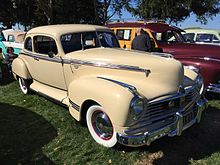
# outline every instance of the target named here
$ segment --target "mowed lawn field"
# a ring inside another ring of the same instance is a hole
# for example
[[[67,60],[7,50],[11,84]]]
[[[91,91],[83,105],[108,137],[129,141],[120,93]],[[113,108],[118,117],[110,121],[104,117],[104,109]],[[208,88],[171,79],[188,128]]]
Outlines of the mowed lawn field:
[[[0,165],[21,164],[19,165],[28,164],[56,164],[61,165],[96,164],[133,164],[137,165],[152,164],[178,165],[185,164],[220,164],[220,100],[215,99],[210,101],[207,109],[201,123],[197,124],[183,132],[182,136],[178,137],[165,137],[154,142],[149,146],[134,148],[120,146],[113,149],[108,149],[99,145],[92,139],[86,126],[83,126],[73,119],[66,108],[56,104],[49,100],[34,93],[30,95],[23,95],[19,89],[18,82],[9,79],[0,81]]]

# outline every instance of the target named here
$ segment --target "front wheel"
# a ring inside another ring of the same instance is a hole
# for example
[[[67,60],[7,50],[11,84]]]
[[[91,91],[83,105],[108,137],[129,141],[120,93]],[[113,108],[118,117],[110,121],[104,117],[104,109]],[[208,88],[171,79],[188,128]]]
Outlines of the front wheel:
[[[110,148],[116,145],[117,142],[116,133],[113,126],[111,121],[109,117],[104,111],[102,107],[97,105],[92,105],[88,110],[86,116],[87,125],[91,135],[96,142],[106,147]]]
[[[29,80],[24,79],[20,77],[19,78],[19,85],[21,90],[24,94],[28,94],[30,91],[29,87],[30,85],[28,81]]]

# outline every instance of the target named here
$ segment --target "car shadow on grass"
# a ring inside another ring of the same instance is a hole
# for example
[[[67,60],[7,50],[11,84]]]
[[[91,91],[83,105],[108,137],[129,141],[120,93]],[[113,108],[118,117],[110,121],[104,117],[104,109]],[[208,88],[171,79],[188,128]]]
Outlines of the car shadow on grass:
[[[154,142],[150,146],[146,146],[137,148],[123,148],[127,152],[131,152],[135,150],[138,150],[143,153],[140,158],[135,164],[139,164],[140,165],[144,164],[169,165],[177,165],[175,164],[182,165],[189,164],[191,159],[196,160],[203,159],[208,156],[216,152],[220,151],[220,110],[215,107],[209,106],[205,112],[201,122],[184,131],[181,136],[169,137],[164,137]]]
[[[1,73],[0,78],[0,85],[6,85],[14,81],[15,81],[15,80],[12,75],[9,71],[6,64],[2,64],[1,68],[0,69],[0,75]]]
[[[57,136],[57,132],[55,128],[47,121],[41,116],[26,109],[20,107],[7,104],[3,103],[0,103],[0,164],[55,164],[51,160],[44,155],[42,151],[42,147],[47,144]]]

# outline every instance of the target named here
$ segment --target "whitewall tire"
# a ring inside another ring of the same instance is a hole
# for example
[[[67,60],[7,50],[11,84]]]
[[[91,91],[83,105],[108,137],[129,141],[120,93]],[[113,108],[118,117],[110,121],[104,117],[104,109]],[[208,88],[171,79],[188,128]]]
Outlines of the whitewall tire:
[[[29,87],[29,82],[26,80],[20,77],[18,79],[20,88],[21,90],[24,94],[28,94],[30,90]]]
[[[92,105],[88,110],[86,116],[87,125],[91,135],[96,142],[106,147],[110,148],[116,145],[117,141],[116,134],[115,130],[109,117],[104,111],[102,107],[97,105]]]

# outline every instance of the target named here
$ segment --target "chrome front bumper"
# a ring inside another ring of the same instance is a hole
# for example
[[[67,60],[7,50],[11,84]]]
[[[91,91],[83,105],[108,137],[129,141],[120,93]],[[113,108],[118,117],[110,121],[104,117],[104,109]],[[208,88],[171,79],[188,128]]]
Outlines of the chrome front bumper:
[[[174,136],[176,135],[180,136],[184,130],[188,128],[197,122],[199,123],[201,119],[202,113],[207,106],[207,101],[205,98],[201,98],[203,99],[199,99],[196,103],[197,111],[196,117],[184,125],[185,120],[187,120],[186,118],[188,117],[187,114],[184,114],[180,112],[176,112],[175,117],[175,121],[169,125],[152,132],[146,132],[142,134],[136,135],[130,136],[132,135],[126,135],[118,133],[117,134],[117,138],[118,142],[124,145],[129,146],[136,147],[146,145],[150,145],[151,143],[152,142],[166,135],[170,136]]]
[[[220,79],[217,84],[214,84],[210,83],[207,88],[208,93],[209,92],[211,92],[215,93],[220,94]]]

